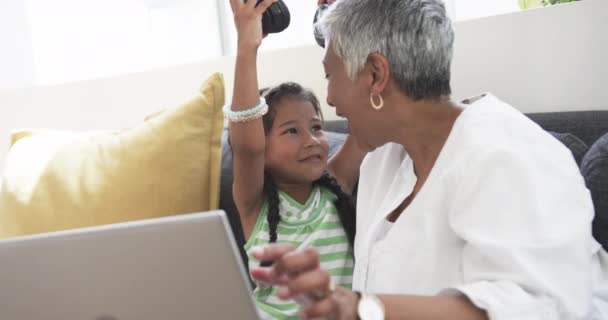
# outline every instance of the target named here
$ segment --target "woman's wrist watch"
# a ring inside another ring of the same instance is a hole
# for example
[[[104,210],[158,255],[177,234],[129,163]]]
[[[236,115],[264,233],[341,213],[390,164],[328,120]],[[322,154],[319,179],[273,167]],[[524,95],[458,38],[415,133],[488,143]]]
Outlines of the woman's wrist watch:
[[[384,306],[380,299],[375,295],[357,292],[355,292],[359,298],[358,301],[357,312],[358,320],[385,320],[385,313]]]

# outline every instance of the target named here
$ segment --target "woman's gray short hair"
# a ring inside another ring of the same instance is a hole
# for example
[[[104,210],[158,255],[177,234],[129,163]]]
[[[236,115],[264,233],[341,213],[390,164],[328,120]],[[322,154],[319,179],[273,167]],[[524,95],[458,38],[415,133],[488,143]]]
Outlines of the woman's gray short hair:
[[[326,39],[330,41],[335,53],[343,60],[349,76],[353,81],[363,68],[370,54],[379,53],[387,58],[392,74],[403,91],[414,99],[434,99],[451,94],[450,81],[450,68],[453,49],[454,35],[451,23],[442,0],[339,0],[326,12],[318,24]]]

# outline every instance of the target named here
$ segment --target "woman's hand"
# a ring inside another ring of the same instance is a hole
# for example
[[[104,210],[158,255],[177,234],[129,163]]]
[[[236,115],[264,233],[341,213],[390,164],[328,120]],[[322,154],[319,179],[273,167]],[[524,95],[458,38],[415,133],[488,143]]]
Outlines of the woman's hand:
[[[300,315],[304,319],[319,317],[325,317],[333,319],[344,320],[356,319],[356,309],[358,298],[353,292],[343,288],[333,289],[329,272],[320,268],[319,256],[316,250],[310,248],[297,251],[294,246],[283,244],[273,244],[253,249],[251,253],[257,260],[274,262],[272,266],[266,268],[262,267],[251,270],[251,275],[255,279],[278,287],[278,296],[282,299],[293,299],[304,305]]]
[[[249,0],[245,3],[244,0],[230,0],[234,18],[234,21],[238,36],[237,49],[257,49],[261,44],[263,37],[261,19],[262,21],[262,15],[267,8],[278,0],[262,0],[256,7],[257,0]]]

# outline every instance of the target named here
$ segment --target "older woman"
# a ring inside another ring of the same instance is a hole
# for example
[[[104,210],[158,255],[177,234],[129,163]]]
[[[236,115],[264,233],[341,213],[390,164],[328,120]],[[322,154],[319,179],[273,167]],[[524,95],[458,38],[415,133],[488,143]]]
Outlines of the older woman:
[[[328,103],[349,120],[352,138],[368,153],[360,169],[353,291],[332,287],[328,272],[319,268],[319,255],[312,249],[297,251],[284,244],[255,249],[253,253],[259,260],[274,260],[273,267],[253,269],[252,274],[256,279],[279,285],[281,298],[308,298],[302,312],[303,318],[323,316],[340,319],[597,319],[608,316],[605,312],[606,255],[591,236],[592,202],[572,155],[565,147],[515,109],[488,93],[459,103],[450,99],[450,66],[454,35],[441,0],[345,0],[334,3],[321,22],[327,42],[324,63],[328,86]]]

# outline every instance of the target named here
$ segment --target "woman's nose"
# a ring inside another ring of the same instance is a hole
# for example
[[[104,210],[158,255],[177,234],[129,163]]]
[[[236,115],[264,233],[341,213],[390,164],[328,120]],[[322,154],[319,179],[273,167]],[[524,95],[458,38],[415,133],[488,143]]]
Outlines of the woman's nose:
[[[335,109],[335,106],[332,101],[332,100],[328,94],[326,101],[327,103],[330,107],[334,107]]]

